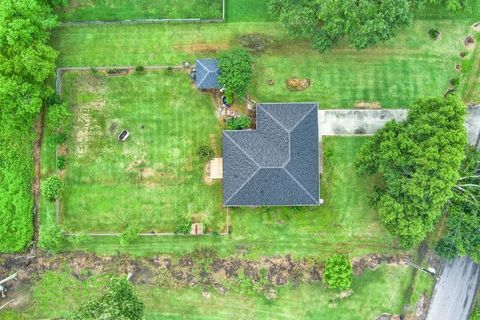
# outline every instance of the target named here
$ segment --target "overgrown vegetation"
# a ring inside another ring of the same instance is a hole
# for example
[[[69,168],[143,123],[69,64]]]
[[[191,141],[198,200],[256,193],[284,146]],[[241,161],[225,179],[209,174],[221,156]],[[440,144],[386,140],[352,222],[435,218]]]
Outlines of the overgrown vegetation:
[[[225,89],[232,93],[236,94],[239,98],[243,98],[251,87],[253,76],[253,71],[252,66],[253,60],[249,53],[243,49],[233,49],[219,55],[219,69],[221,70],[218,81]]]
[[[35,120],[40,111],[45,100],[53,94],[53,90],[45,81],[53,75],[57,54],[48,44],[50,36],[50,30],[57,25],[57,20],[51,9],[45,1],[37,0],[1,0],[0,5],[0,149],[0,212],[0,252],[8,252],[21,251],[33,238],[33,202],[31,189],[33,176],[33,156],[32,147],[35,136],[33,128]]]
[[[431,230],[441,214],[442,209],[453,194],[453,188],[459,178],[459,170],[467,143],[464,125],[466,109],[462,101],[456,95],[445,98],[431,98],[421,99],[411,107],[407,120],[403,122],[390,121],[361,149],[357,162],[357,171],[363,175],[378,174],[384,181],[377,186],[373,199],[381,218],[389,230],[398,237],[403,247],[410,248],[420,243]]]
[[[71,320],[106,319],[131,320],[139,320],[143,319],[144,311],[145,307],[143,302],[138,298],[131,284],[126,279],[114,278],[108,284],[107,292],[103,296],[98,299],[95,299],[85,304],[72,314]]]
[[[42,194],[50,201],[54,201],[61,198],[61,194],[65,186],[65,184],[63,180],[58,176],[57,175],[53,175],[46,179],[42,186]]]
[[[452,259],[458,256],[469,256],[473,260],[478,263],[480,262],[480,162],[480,152],[476,151],[472,148],[467,148],[467,156],[463,163],[460,173],[461,177],[454,188],[454,194],[446,208],[447,214],[447,231],[443,238],[436,244],[436,251],[442,256],[448,259]]]
[[[215,153],[211,145],[207,144],[202,144],[204,145],[199,146],[197,150],[197,155],[204,161],[208,161],[214,158],[215,157]]]
[[[351,263],[346,255],[337,254],[332,256],[326,261],[325,265],[324,280],[328,287],[343,290],[350,288],[352,281],[353,276]]]
[[[226,129],[229,130],[240,130],[250,128],[252,123],[251,118],[245,115],[238,115],[240,116],[228,118],[226,122]]]

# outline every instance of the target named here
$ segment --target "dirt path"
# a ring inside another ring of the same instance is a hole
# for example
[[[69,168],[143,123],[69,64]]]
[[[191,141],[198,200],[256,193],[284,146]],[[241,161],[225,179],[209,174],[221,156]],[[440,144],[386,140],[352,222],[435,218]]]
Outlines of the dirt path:
[[[34,148],[33,152],[34,162],[34,177],[32,187],[32,191],[34,199],[33,216],[34,230],[33,247],[36,247],[36,242],[38,241],[39,229],[39,205],[40,195],[41,173],[41,150],[43,135],[43,131],[45,120],[45,108],[42,109],[36,120],[35,127],[36,138],[34,142]]]

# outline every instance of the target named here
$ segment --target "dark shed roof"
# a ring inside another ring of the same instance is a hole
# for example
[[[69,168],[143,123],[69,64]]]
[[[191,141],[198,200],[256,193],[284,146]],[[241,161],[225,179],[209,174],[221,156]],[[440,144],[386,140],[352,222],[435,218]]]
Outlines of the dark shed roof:
[[[195,79],[197,88],[202,89],[217,89],[221,87],[218,83],[218,77],[219,73],[218,60],[216,59],[197,59],[196,62],[196,68]]]
[[[319,205],[319,149],[318,126],[318,106],[314,103],[286,103],[284,104],[258,104],[257,109],[257,130],[238,131],[224,130],[223,135],[223,202],[225,206],[264,206]]]

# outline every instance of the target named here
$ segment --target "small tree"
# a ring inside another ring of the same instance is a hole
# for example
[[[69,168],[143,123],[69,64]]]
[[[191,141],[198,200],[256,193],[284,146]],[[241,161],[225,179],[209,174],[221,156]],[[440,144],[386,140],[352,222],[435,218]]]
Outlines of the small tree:
[[[219,61],[220,75],[217,81],[229,91],[237,95],[238,97],[243,98],[247,93],[251,85],[253,76],[252,63],[252,59],[249,53],[242,49],[235,49],[222,53],[219,57]]]
[[[54,252],[58,252],[65,243],[65,239],[63,231],[60,227],[52,217],[48,216],[45,222],[41,224],[39,239],[38,244],[40,248]]]
[[[325,265],[324,280],[328,287],[333,288],[344,290],[350,288],[352,280],[352,268],[349,260],[347,256],[339,254],[335,254],[328,259]]]
[[[135,294],[133,287],[126,279],[121,279],[115,278],[109,283],[107,291],[102,297],[91,301],[81,307],[77,311],[72,314],[71,319],[75,320],[104,319],[132,320],[143,319],[144,309],[144,305]]]
[[[241,115],[233,118],[229,118],[226,123],[226,129],[229,130],[240,130],[248,128],[251,126],[251,118],[245,115]]]
[[[48,200],[53,202],[61,197],[61,193],[63,190],[65,186],[65,184],[62,179],[58,176],[57,175],[53,175],[48,178],[43,184],[42,189],[42,193]]]
[[[214,158],[215,157],[215,153],[211,145],[205,144],[200,146],[199,146],[197,150],[197,154],[200,158],[200,159],[204,161],[208,161]]]

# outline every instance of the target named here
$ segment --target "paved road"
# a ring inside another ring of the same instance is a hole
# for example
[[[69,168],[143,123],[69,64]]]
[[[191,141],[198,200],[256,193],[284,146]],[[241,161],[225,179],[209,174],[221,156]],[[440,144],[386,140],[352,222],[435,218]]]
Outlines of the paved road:
[[[384,126],[386,122],[393,119],[397,120],[404,120],[407,116],[408,110],[404,109],[383,109],[375,110],[336,109],[332,110],[319,110],[319,131],[320,135],[342,135],[365,134],[373,134],[377,130]],[[469,110],[466,125],[470,144],[475,145],[479,139],[480,125],[480,106],[469,107]]]
[[[480,266],[474,263],[468,258],[458,258],[451,262],[445,265],[441,279],[437,282],[427,316],[426,320],[466,320],[472,307],[474,301],[475,293],[479,286],[480,282]]]

